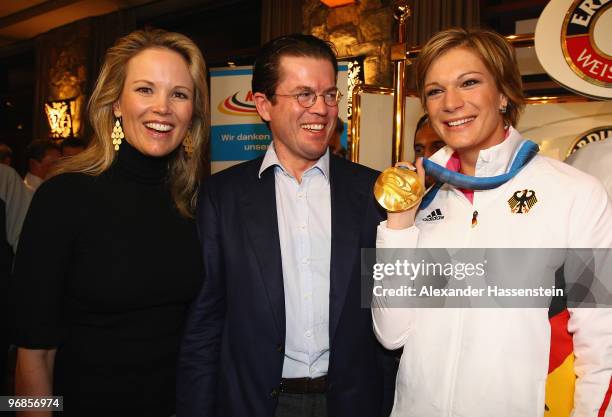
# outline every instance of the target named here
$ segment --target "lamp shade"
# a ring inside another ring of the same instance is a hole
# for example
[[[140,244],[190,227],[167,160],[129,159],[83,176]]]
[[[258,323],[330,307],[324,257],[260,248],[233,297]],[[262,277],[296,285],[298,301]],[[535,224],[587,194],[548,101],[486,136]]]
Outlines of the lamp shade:
[[[321,2],[327,6],[332,8],[336,7],[349,5],[357,3],[356,2],[356,0],[321,0]]]

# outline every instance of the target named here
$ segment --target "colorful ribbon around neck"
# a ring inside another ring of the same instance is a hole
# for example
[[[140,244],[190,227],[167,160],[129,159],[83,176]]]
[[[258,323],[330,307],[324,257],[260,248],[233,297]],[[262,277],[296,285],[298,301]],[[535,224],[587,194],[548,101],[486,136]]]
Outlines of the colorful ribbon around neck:
[[[497,188],[511,179],[518,174],[539,151],[539,146],[535,143],[529,140],[525,140],[521,145],[507,173],[491,177],[476,177],[467,175],[452,171],[427,159],[423,159],[423,164],[426,174],[434,178],[436,183],[423,198],[419,209],[425,209],[433,200],[444,183],[449,184],[457,188],[473,190],[487,190]]]

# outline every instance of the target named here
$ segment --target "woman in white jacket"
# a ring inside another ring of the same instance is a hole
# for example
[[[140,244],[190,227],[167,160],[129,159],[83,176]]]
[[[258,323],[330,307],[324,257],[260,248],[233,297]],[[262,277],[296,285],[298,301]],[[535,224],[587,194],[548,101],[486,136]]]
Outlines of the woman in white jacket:
[[[462,189],[446,183],[438,187],[427,208],[388,214],[388,220],[378,227],[377,248],[612,248],[612,207],[599,181],[560,162],[537,155],[518,168],[512,163],[525,142],[515,128],[523,103],[521,79],[512,47],[500,36],[490,31],[451,29],[436,34],[422,49],[416,69],[418,91],[432,126],[447,145],[430,159],[451,171],[478,178],[506,175],[506,182],[485,191]],[[392,417],[485,417],[489,416],[534,417],[546,416],[612,416],[610,401],[612,365],[612,309],[563,309],[550,316],[548,309],[438,309],[388,308],[380,298],[374,301],[373,315],[375,332],[382,345],[390,349],[403,348]],[[571,378],[561,389],[550,378],[557,368],[567,370],[569,365]],[[423,162],[419,160],[415,165],[422,181],[424,177]],[[570,351],[560,361],[557,346]]]

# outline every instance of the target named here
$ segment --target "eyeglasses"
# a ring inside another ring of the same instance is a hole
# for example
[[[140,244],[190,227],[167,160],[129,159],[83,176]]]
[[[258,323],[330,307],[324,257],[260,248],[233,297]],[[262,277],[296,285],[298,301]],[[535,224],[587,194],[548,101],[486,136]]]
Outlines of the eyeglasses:
[[[287,97],[294,97],[301,106],[305,108],[309,108],[313,106],[316,102],[319,96],[323,97],[324,101],[327,106],[333,107],[337,106],[343,95],[339,90],[334,90],[323,94],[317,94],[312,91],[305,91],[300,93],[294,94],[273,94],[274,96]]]

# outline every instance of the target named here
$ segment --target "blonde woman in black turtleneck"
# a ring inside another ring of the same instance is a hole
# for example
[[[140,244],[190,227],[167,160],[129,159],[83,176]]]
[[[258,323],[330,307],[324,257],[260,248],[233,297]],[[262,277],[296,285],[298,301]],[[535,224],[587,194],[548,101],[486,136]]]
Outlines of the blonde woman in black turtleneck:
[[[24,225],[15,268],[16,344],[19,348],[16,375],[16,395],[64,395],[64,416],[168,417],[174,414],[176,361],[187,306],[199,289],[202,265],[196,229],[192,216],[208,131],[208,92],[205,63],[197,46],[183,35],[155,30],[135,32],[121,39],[108,52],[89,105],[90,117],[95,134],[89,147],[82,153],[64,162],[53,177],[41,186],[34,197]]]

